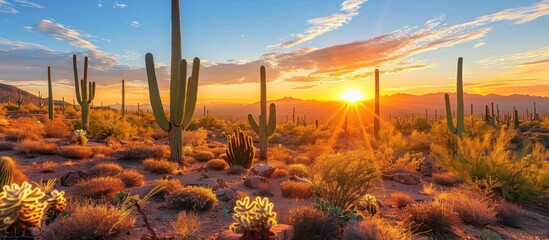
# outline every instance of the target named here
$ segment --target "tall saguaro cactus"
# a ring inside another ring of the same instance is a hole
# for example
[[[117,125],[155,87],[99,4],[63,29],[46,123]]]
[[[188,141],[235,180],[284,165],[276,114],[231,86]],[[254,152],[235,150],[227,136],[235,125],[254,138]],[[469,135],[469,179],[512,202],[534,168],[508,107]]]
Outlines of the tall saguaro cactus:
[[[53,92],[52,87],[51,70],[49,66],[48,67],[48,115],[49,119],[53,121],[54,119],[54,109]]]
[[[158,87],[154,66],[153,54],[147,53],[145,57],[151,104],[156,121],[160,128],[168,132],[171,152],[171,161],[177,162],[183,167],[182,136],[182,132],[190,123],[195,109],[197,96],[200,60],[196,58],[193,60],[192,73],[187,82],[187,61],[182,58],[179,0],[172,0],[171,21],[172,21],[171,58],[170,102],[170,121],[165,115]]]
[[[78,76],[77,63],[77,59],[76,55],[73,55],[73,68],[74,72],[75,86],[76,98],[78,103],[81,107],[82,125],[83,129],[87,131],[89,123],[89,110],[95,96],[95,82],[88,82],[88,57],[86,56],[84,60],[84,72],[83,79],[81,79],[79,84]]]
[[[379,91],[379,71],[377,68],[375,71],[375,107],[374,126],[374,135],[377,140],[379,136],[380,126],[380,110]]]
[[[17,102],[18,106],[18,109],[21,110],[22,106],[23,103],[21,90],[19,90],[19,94]]]
[[[457,99],[457,126],[454,125],[452,117],[452,112],[450,104],[449,95],[445,94],[446,113],[448,126],[450,131],[460,137],[462,136],[464,129],[464,112],[463,83],[462,74],[463,58],[458,58],[457,81],[457,93],[456,91]]]
[[[123,78],[122,83],[122,104],[121,109],[122,117],[125,117],[126,113],[125,102],[125,82]]]
[[[275,131],[276,127],[276,107],[274,103],[271,103],[269,109],[270,107],[269,119],[267,123],[266,98],[266,71],[264,66],[261,66],[260,71],[260,77],[261,81],[260,86],[261,91],[260,102],[260,106],[261,112],[259,116],[259,125],[253,118],[252,114],[248,114],[248,120],[251,127],[259,136],[260,144],[260,152],[259,156],[260,160],[265,161],[267,160],[267,152],[268,136],[272,135]]]

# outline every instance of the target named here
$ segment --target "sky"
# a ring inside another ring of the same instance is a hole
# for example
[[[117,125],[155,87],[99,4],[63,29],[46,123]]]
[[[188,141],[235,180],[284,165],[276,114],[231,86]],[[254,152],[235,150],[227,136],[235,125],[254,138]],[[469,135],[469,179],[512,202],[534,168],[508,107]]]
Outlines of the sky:
[[[218,102],[250,103],[259,101],[259,69],[262,64],[267,68],[267,96],[271,100],[287,97],[322,100],[339,100],[342,93],[350,89],[357,89],[370,99],[374,94],[373,72],[377,68],[381,73],[381,95],[404,93],[417,95],[442,92],[455,92],[457,58],[464,57],[464,92],[482,94],[525,94],[549,97],[549,15],[549,1],[511,1],[489,0],[484,1],[394,0],[271,0],[267,1],[245,0],[181,0],[182,38],[183,57],[189,60],[199,56],[201,63],[198,99],[199,103]],[[126,104],[148,103],[148,87],[144,65],[145,54],[149,52],[154,55],[161,93],[166,104],[169,97],[170,33],[170,1],[146,0],[49,0],[0,0],[0,82],[17,86],[32,93],[47,92],[47,66],[51,66],[55,99],[74,97],[72,55],[77,54],[80,79],[82,75],[83,56],[90,56],[88,79],[97,83],[95,103],[113,104],[121,102],[121,80],[126,79]]]

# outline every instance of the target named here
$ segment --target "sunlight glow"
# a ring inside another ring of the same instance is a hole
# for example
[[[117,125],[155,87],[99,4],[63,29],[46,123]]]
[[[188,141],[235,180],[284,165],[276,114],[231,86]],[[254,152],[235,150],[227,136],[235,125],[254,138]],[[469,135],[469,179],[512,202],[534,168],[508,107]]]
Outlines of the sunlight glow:
[[[341,100],[348,102],[353,103],[364,100],[365,99],[363,94],[360,90],[356,89],[349,89],[345,91],[344,91],[341,96]]]

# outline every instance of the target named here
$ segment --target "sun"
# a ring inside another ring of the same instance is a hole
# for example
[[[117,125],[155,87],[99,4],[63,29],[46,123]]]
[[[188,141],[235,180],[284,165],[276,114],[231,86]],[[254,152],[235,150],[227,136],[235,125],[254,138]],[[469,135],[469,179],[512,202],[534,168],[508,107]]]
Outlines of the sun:
[[[356,89],[348,89],[344,91],[341,96],[341,100],[348,102],[353,103],[364,100],[364,98],[363,94],[360,90]]]

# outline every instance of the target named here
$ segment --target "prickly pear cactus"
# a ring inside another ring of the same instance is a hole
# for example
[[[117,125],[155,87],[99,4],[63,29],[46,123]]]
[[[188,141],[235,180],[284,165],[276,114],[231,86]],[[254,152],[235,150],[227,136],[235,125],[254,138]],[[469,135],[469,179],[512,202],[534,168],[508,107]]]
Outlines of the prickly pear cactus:
[[[0,158],[0,187],[2,187],[6,185],[11,185],[13,182],[13,173],[16,167],[16,165],[13,159],[5,156]]]
[[[17,184],[7,185],[3,187],[3,191],[0,194],[0,231],[12,231],[22,233],[26,228],[33,227],[40,227],[44,213],[49,203],[39,201],[46,195],[38,188],[33,186],[27,182],[23,182],[21,186]]]
[[[243,234],[243,237],[267,237],[273,235],[269,230],[269,229],[277,224],[277,213],[273,211],[274,204],[269,202],[268,198],[255,197],[257,198],[252,202],[249,197],[245,197],[244,199],[237,201],[234,210],[233,218],[236,222],[231,225],[229,229],[235,233]]]

